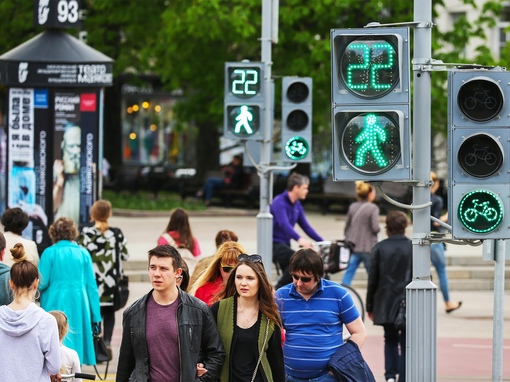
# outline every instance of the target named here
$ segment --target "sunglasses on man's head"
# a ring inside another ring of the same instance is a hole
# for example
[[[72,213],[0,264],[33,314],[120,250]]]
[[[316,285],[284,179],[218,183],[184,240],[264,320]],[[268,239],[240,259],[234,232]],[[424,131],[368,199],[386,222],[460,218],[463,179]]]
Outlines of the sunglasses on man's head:
[[[262,263],[262,259],[261,255],[255,254],[251,255],[245,254],[241,254],[239,255],[238,256],[238,261],[240,262],[244,261],[249,260],[253,262],[258,263],[258,262]]]
[[[220,263],[220,265],[222,269],[225,273],[230,273],[235,266],[227,265],[223,265],[225,264]]]
[[[314,278],[312,277],[300,276],[296,274],[291,274],[294,280],[299,281],[300,279],[303,283],[307,283],[309,282]]]

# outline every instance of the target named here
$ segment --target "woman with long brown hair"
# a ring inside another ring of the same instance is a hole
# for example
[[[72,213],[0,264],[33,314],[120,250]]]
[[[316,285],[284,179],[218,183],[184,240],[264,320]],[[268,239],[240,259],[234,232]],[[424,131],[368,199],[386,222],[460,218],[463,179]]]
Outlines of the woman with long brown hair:
[[[285,381],[285,375],[281,337],[282,322],[273,295],[274,291],[265,271],[260,255],[253,255],[241,254],[238,258],[238,264],[230,274],[221,300],[212,305],[211,309],[216,320],[218,328],[226,353],[226,358],[221,371],[221,382],[245,381],[258,382],[264,382],[268,381],[281,382]]]
[[[160,245],[168,244],[178,248],[185,248],[191,251],[195,257],[199,256],[201,252],[199,244],[197,240],[193,235],[189,221],[188,213],[183,208],[175,208],[171,213],[169,222],[163,234],[158,239],[157,244]]]

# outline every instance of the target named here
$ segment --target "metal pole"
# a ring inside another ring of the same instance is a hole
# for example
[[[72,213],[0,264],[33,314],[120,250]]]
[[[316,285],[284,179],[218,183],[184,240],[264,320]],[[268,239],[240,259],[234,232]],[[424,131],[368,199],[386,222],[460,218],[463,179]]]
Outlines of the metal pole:
[[[257,251],[262,256],[270,281],[272,281],[272,242],[272,222],[273,218],[269,210],[270,202],[269,198],[270,192],[270,170],[268,169],[271,159],[271,135],[272,129],[270,125],[272,120],[270,114],[273,110],[272,83],[271,73],[272,63],[271,47],[272,27],[272,4],[271,0],[262,0],[262,26],[261,49],[261,60],[264,65],[264,80],[265,84],[264,105],[264,136],[261,145],[261,162],[259,167],[260,185],[260,205],[259,212],[257,216]]]
[[[430,207],[413,210],[413,280],[406,288],[407,307],[406,356],[406,380],[416,382],[436,382],[437,314],[437,287],[431,282],[430,263],[430,244],[427,238],[430,233]],[[413,162],[414,178],[417,182],[413,187],[413,204],[420,205],[430,202],[430,192],[429,188],[431,161],[431,75],[430,67],[431,53],[432,0],[414,0],[414,20],[419,24],[415,27],[414,38],[413,76],[414,82],[413,119]]]
[[[503,381],[503,350],[504,328],[504,304],[505,282],[505,269],[506,247],[506,240],[496,240],[494,261],[495,262],[494,285],[494,310],[493,314],[494,318],[493,325],[493,352],[492,381]]]

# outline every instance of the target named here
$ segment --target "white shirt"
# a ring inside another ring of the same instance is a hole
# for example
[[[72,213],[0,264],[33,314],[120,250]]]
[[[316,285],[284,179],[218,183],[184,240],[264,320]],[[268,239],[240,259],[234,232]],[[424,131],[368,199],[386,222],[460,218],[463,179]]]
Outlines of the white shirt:
[[[26,239],[19,235],[13,233],[9,231],[10,232],[4,232],[4,236],[6,241],[5,255],[2,261],[10,267],[14,264],[10,250],[12,248],[18,243],[23,244],[27,258],[31,261],[37,266],[39,261],[39,256],[36,243],[32,240]]]

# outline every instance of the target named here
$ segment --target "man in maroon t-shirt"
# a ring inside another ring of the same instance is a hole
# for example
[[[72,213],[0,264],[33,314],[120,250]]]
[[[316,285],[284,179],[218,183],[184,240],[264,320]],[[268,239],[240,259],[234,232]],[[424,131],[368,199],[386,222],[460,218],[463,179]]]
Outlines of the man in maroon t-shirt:
[[[178,251],[170,245],[160,245],[149,251],[149,274],[153,290],[126,309],[123,315],[123,333],[117,372],[117,382],[122,381],[128,382],[132,373],[134,380],[157,382],[178,381],[184,382],[192,381],[199,377],[204,381],[216,381],[219,377],[225,354],[215,322],[209,307],[201,301],[178,288],[175,282],[182,274],[182,259]]]

